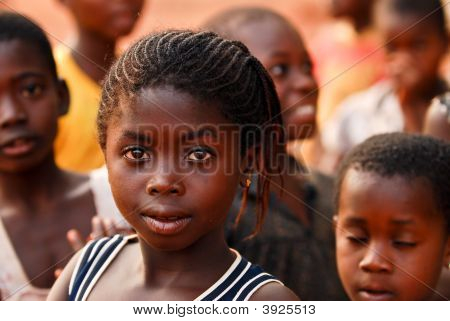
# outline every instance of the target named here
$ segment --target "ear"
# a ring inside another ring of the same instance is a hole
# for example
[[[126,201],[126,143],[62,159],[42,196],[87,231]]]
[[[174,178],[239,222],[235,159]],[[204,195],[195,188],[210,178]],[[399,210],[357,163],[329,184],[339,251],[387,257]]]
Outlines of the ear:
[[[336,230],[338,222],[338,218],[337,214],[334,214],[332,220],[333,218],[332,226],[333,224],[333,232],[336,233]]]
[[[245,179],[248,175],[248,174],[253,172],[257,169],[255,167],[256,147],[252,146],[246,150],[242,156],[240,164],[240,169],[241,178]]]
[[[61,79],[57,79],[57,89],[59,101],[58,110],[58,115],[61,116],[67,114],[69,108],[70,100],[70,96],[68,88],[65,80]]]

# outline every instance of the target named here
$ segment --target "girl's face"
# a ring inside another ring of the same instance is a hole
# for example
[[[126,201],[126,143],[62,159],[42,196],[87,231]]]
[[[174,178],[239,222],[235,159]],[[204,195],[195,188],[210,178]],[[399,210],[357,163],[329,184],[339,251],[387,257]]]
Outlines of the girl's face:
[[[286,25],[276,20],[267,20],[248,23],[239,29],[239,40],[246,44],[251,52],[264,66],[274,81],[277,93],[280,100],[284,125],[288,131],[288,140],[303,139],[313,136],[316,125],[316,109],[318,94],[318,86],[312,73],[313,69],[310,57],[299,35]]]
[[[188,247],[204,236],[214,233],[221,236],[223,232],[223,224],[236,192],[240,177],[241,159],[239,145],[239,133],[236,126],[231,126],[215,104],[201,102],[189,94],[167,87],[144,89],[133,102],[125,102],[121,104],[121,115],[111,119],[107,130],[106,151],[106,159],[111,187],[116,203],[122,214],[145,242],[156,249],[165,250],[180,250]]]
[[[411,181],[401,177],[385,178],[373,173],[349,169],[342,183],[336,225],[336,250],[338,271],[345,290],[352,300],[426,300],[432,295],[441,271],[450,258],[450,241],[443,216],[437,209],[430,184],[426,180],[416,179]]]
[[[18,172],[27,170],[38,165],[47,157],[51,156],[52,146],[56,134],[58,116],[66,112],[68,105],[68,95],[67,88],[63,82],[56,82],[47,62],[35,45],[31,45],[20,40],[0,41],[0,172]]]

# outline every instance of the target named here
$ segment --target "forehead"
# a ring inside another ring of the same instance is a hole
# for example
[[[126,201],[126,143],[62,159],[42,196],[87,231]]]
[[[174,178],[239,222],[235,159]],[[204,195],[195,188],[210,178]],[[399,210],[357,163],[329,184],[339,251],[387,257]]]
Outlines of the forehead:
[[[146,88],[132,99],[122,98],[119,104],[121,111],[120,115],[114,118],[112,123],[108,128],[108,136],[115,135],[125,131],[140,131],[162,133],[183,133],[187,131],[193,131],[207,128],[208,133],[214,132],[218,133],[231,132],[236,128],[227,118],[222,115],[217,104],[201,101],[189,94],[175,89],[171,87]]]
[[[274,18],[266,18],[261,20],[247,22],[239,27],[238,36],[239,40],[246,44],[251,52],[261,60],[271,56],[276,52],[281,52],[289,54],[300,55],[305,53],[305,48],[302,40],[297,32],[290,26],[286,23],[279,21]]]
[[[10,40],[6,41],[0,41],[0,71],[1,69],[0,77],[4,77],[11,73],[12,74],[27,71],[34,71],[45,74],[51,75],[51,71],[47,61],[43,56],[37,45],[29,44],[22,40]]]
[[[431,185],[428,180],[420,178],[416,178],[412,180],[399,176],[387,177],[383,177],[375,173],[349,169],[342,182],[339,203],[339,215],[358,215],[369,221],[372,220],[389,222],[394,219],[411,218],[429,222],[433,217],[443,219],[442,215],[438,209],[434,196]]]

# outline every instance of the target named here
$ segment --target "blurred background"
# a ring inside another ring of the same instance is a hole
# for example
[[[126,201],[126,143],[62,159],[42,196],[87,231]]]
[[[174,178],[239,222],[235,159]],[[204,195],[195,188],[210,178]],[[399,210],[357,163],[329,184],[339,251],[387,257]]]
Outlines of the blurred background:
[[[328,3],[332,0],[280,0],[276,1],[266,0],[230,0],[226,1],[204,0],[151,0],[146,2],[142,17],[134,31],[130,36],[123,40],[123,45],[151,31],[166,28],[195,28],[211,16],[225,9],[237,6],[260,6],[270,8],[286,16],[293,23],[302,30],[307,42],[318,32],[317,28],[325,22],[330,19],[328,15]],[[0,6],[12,10],[17,11],[30,17],[44,28],[52,42],[68,39],[69,35],[73,35],[74,24],[70,13],[56,0],[41,0],[37,1],[23,0],[1,0]]]

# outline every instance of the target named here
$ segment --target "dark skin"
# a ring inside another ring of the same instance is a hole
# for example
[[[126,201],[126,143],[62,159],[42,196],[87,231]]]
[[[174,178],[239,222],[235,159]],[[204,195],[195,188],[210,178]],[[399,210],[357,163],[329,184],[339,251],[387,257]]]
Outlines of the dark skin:
[[[298,32],[286,22],[273,19],[266,19],[261,21],[256,21],[239,26],[239,31],[235,33],[239,40],[246,44],[250,50],[261,62],[268,71],[274,81],[281,105],[283,122],[287,130],[289,143],[293,143],[298,140],[308,139],[313,137],[316,127],[316,110],[318,95],[318,86],[313,75],[313,66],[308,52]],[[301,177],[290,175],[285,170],[282,175],[284,192],[280,198],[305,225],[309,224],[304,204],[298,201],[304,198],[303,185],[298,183]],[[280,193],[281,186],[280,181],[276,180],[273,186],[275,192]],[[297,165],[290,161],[288,166],[292,168]]]
[[[78,228],[86,237],[90,230],[90,219],[95,213],[93,197],[89,188],[88,177],[69,173],[61,170],[54,164],[52,147],[57,128],[57,118],[66,112],[69,101],[67,87],[63,81],[55,79],[47,63],[41,56],[35,46],[17,40],[0,42],[0,130],[0,215],[19,258],[32,285],[42,288],[50,288],[55,281],[54,270],[64,266],[73,251],[66,240],[66,232],[72,227]]]
[[[384,13],[381,8],[378,17],[381,32],[386,42],[386,69],[389,76],[392,80],[403,112],[405,123],[405,132],[421,132],[423,127],[426,112],[432,98],[444,92],[446,88],[439,76],[439,69],[441,62],[447,51],[448,45],[448,37],[442,34],[434,23],[427,21],[422,22],[411,28],[422,17],[410,16],[400,16],[394,13]]]
[[[72,55],[76,62],[85,73],[96,82],[100,83],[105,76],[107,71],[114,61],[116,53],[116,47],[118,38],[128,35],[132,31],[144,3],[144,0],[111,1],[106,0],[60,0],[60,2],[70,10],[75,20],[78,33],[78,38],[76,43],[72,50]]]
[[[336,18],[346,18],[350,20],[354,27],[357,32],[361,32],[371,25],[372,21],[372,16],[374,1],[372,0],[331,0],[331,14]]]
[[[424,127],[423,134],[428,135],[445,140],[450,141],[450,123],[448,119],[448,113],[446,108],[436,99],[432,103],[426,114]]]
[[[346,292],[352,300],[428,300],[434,294],[442,299],[447,299],[444,293],[435,290],[443,267],[447,267],[450,259],[450,239],[446,225],[444,215],[437,206],[430,182],[422,178],[413,179],[396,176],[388,178],[382,177],[375,173],[359,171],[351,168],[346,173],[340,189],[339,204],[336,217],[336,250],[338,271]]]
[[[112,191],[118,207],[125,218],[136,231],[139,237],[139,242],[126,247],[113,262],[101,278],[89,296],[89,300],[193,300],[205,291],[223,275],[235,259],[235,254],[230,250],[225,241],[223,225],[242,176],[241,171],[246,165],[246,157],[240,157],[238,137],[233,126],[220,130],[219,125],[230,124],[215,104],[200,102],[190,95],[167,87],[145,89],[132,104],[132,108],[128,105],[122,105],[122,115],[111,120],[107,130],[106,159]],[[291,291],[279,284],[269,283],[256,292],[250,299],[293,300],[298,299]],[[49,295],[49,300],[66,300],[69,281],[76,261],[72,260],[62,274]],[[174,227],[168,219],[175,217],[183,228]],[[212,130],[205,130],[205,124],[212,125]],[[120,291],[116,290],[118,282],[121,286]]]

